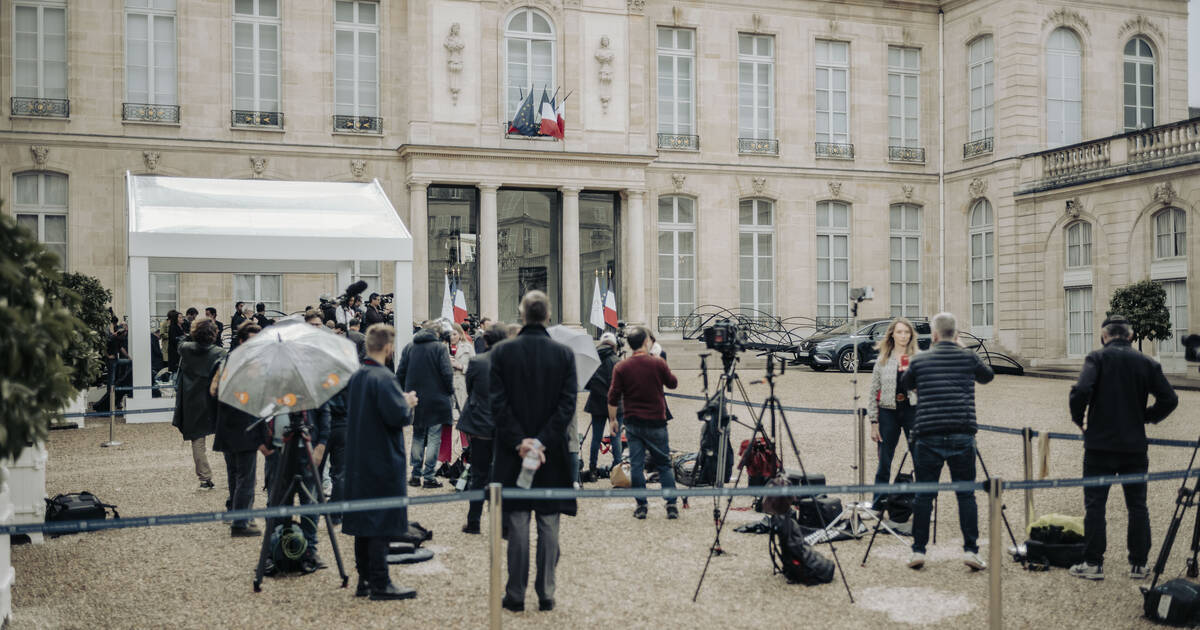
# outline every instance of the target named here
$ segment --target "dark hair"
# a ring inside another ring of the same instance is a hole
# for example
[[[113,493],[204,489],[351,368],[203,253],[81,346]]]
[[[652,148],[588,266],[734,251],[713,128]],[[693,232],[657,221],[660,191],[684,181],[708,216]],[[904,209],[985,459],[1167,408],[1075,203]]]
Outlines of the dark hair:
[[[235,303],[235,311],[239,313],[242,311],[242,307],[244,306],[245,302],[243,301],[239,301]]]
[[[239,344],[245,342],[250,336],[259,332],[263,329],[260,326],[254,323],[250,320],[247,320],[247,322],[240,326],[237,331],[237,337]]]
[[[349,319],[348,326],[361,327],[361,320],[357,317]]]
[[[508,337],[509,332],[508,325],[502,322],[496,322],[489,325],[483,334],[483,337],[489,349],[494,346]]]
[[[198,319],[193,322],[191,333],[191,339],[195,342],[202,345],[212,345],[217,339],[217,331],[216,327],[210,319]]]
[[[640,349],[644,344],[647,338],[651,336],[647,328],[639,326],[632,326],[626,335],[627,340],[631,349],[636,350]]]
[[[170,309],[166,316],[167,321],[172,324],[176,323],[179,313],[176,309]]]
[[[194,307],[189,307],[186,311],[186,315],[189,317],[194,317],[198,315],[199,311]]]
[[[347,333],[348,329],[347,325],[339,322],[334,324],[334,329],[340,331],[343,333]]]
[[[532,290],[525,294],[520,304],[520,311],[523,321],[526,325],[533,324],[544,324],[549,320],[550,312],[550,304],[549,299],[545,293],[536,290]]]
[[[373,301],[380,296],[379,295],[378,293],[373,292],[369,294],[368,302],[369,302]]]
[[[309,323],[314,319],[321,320],[322,316],[320,312],[316,310],[307,310],[304,315],[304,322]]]
[[[205,307],[205,313],[211,317],[209,318],[215,318],[217,314],[215,307]]]
[[[1102,328],[1109,338],[1129,339],[1131,336],[1131,330],[1128,324],[1124,320],[1110,322]]]
[[[266,308],[265,304],[261,302],[260,302],[255,305],[256,312],[265,312]]]

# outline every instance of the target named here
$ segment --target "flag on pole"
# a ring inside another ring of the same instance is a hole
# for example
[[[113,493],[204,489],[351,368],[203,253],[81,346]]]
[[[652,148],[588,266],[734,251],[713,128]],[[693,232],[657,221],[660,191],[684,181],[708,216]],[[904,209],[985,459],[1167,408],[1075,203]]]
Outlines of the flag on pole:
[[[453,321],[460,324],[466,321],[468,317],[468,311],[464,293],[458,281],[456,280],[454,290],[453,315]]]
[[[540,119],[534,109],[534,99],[532,88],[529,93],[519,106],[517,111],[512,120],[509,127],[508,133],[529,136],[534,136],[538,135]]]
[[[605,330],[605,321],[603,307],[603,299],[601,290],[597,276],[594,280],[594,287],[589,322],[601,331]]]
[[[557,137],[559,131],[553,98],[549,97],[544,87],[540,108],[540,123],[539,132],[541,135]]]
[[[440,317],[449,320],[453,321],[454,314],[453,307],[453,301],[448,273],[444,275],[444,294],[441,308]]]
[[[565,116],[564,112],[566,96],[565,95],[563,100],[559,102],[555,108],[557,127],[557,132],[553,135],[557,138],[561,140],[565,138]]]
[[[604,320],[606,324],[614,328],[618,327],[617,303],[615,293],[610,285],[606,290],[606,294],[604,304]]]

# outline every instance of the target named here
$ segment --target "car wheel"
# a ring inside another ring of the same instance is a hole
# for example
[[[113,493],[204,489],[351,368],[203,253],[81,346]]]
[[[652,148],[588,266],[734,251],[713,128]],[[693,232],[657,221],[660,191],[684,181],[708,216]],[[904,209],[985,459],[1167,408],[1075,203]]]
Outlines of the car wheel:
[[[830,366],[816,364],[810,366],[813,371],[819,372],[823,372]]]
[[[839,352],[836,358],[836,364],[841,372],[848,373],[852,371],[853,367],[853,347],[849,347]]]

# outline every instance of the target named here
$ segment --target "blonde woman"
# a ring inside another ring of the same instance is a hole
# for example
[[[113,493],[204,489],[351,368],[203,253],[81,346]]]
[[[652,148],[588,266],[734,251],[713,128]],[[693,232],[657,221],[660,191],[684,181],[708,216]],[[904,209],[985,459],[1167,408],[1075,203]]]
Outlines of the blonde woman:
[[[909,360],[919,350],[913,325],[907,318],[899,317],[890,324],[883,338],[877,345],[878,355],[873,371],[868,397],[868,416],[870,421],[871,439],[878,444],[878,464],[875,480],[876,485],[890,483],[891,465],[902,429],[908,442],[915,417],[915,406],[906,393],[896,389],[900,374],[907,369]],[[880,495],[876,494],[872,502],[878,502]]]

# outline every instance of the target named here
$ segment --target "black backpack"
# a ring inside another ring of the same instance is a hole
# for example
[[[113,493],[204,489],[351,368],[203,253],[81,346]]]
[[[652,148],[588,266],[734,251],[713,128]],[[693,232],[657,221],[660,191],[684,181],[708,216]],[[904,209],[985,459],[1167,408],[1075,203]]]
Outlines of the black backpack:
[[[59,494],[51,499],[45,499],[47,504],[45,522],[51,522],[85,520],[103,520],[107,518],[107,511],[111,510],[114,518],[120,518],[115,505],[103,503],[94,495],[87,491],[77,493]]]
[[[270,562],[264,571],[265,575],[276,575],[282,573],[300,573],[304,571],[303,562],[304,556],[307,550],[307,540],[299,523],[292,520],[285,523],[277,525],[270,535]]]
[[[798,521],[790,513],[771,517],[772,531],[769,542],[769,549],[775,573],[782,573],[789,582],[803,584],[807,586],[832,582],[835,567],[832,562],[814,550],[804,541],[804,533]]]
[[[1183,578],[1177,578],[1158,585],[1154,588],[1143,590],[1145,616],[1154,621],[1178,626],[1194,624],[1200,611],[1200,585]]]
[[[881,498],[882,505],[874,506],[881,511],[886,510],[887,516],[890,520],[896,523],[906,523],[912,516],[915,497],[914,493],[898,493],[886,495]],[[897,473],[893,483],[912,483],[914,479],[912,473]]]

